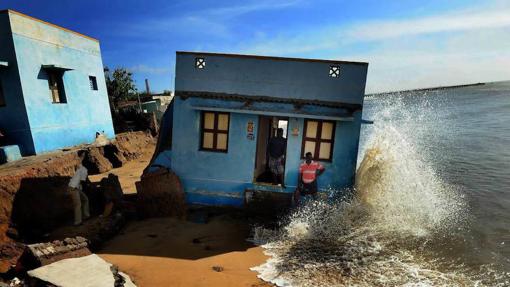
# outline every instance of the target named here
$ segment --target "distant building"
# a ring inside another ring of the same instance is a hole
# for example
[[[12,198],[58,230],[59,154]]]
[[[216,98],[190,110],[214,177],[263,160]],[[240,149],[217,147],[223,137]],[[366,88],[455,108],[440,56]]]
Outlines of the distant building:
[[[109,137],[114,137],[114,132],[105,82],[99,42],[95,39],[80,34],[11,10],[2,10],[0,15],[0,129],[10,143],[19,145],[23,155],[37,154],[61,148],[94,141],[96,132],[103,132]]]
[[[249,193],[254,191],[291,193],[296,189],[299,165],[308,151],[327,168],[318,181],[320,191],[350,187],[354,185],[364,95],[368,63],[208,53],[177,52],[176,61],[175,97],[166,112],[161,125],[159,143],[151,166],[154,170],[159,166],[170,168],[180,177],[189,203],[220,205],[242,205]],[[267,176],[268,170],[267,143],[279,127],[284,128],[287,141],[284,177],[285,187],[270,184]]]
[[[167,93],[154,94],[152,95],[152,99],[157,100],[159,100],[161,105],[169,105],[174,96],[174,93],[172,92],[165,92]]]

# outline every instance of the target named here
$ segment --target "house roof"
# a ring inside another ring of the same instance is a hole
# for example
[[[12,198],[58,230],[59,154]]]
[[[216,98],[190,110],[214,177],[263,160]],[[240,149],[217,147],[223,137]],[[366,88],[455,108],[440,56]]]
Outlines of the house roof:
[[[318,100],[312,99],[298,99],[284,98],[265,96],[258,96],[234,94],[221,93],[196,91],[197,92],[187,91],[175,91],[175,95],[183,99],[192,98],[190,97],[196,98],[215,99],[232,101],[245,102],[245,106],[249,106],[253,102],[262,102],[292,104],[297,107],[305,105],[321,106],[325,107],[346,109],[347,111],[352,112],[363,109],[361,104],[353,104]]]
[[[317,59],[299,58],[285,57],[267,56],[253,55],[237,54],[219,53],[203,52],[181,51],[176,51],[176,54],[188,54],[200,56],[218,56],[225,57],[246,58],[250,58],[264,60],[292,61],[299,62],[317,62],[335,64],[351,64],[368,66],[367,62],[348,61],[334,60]]]
[[[4,10],[0,10],[0,14],[3,13],[10,13],[18,15],[35,21],[45,24],[64,31],[69,32],[96,42],[99,42],[99,40],[72,30],[50,23],[45,21],[22,13],[14,10],[8,9]]]

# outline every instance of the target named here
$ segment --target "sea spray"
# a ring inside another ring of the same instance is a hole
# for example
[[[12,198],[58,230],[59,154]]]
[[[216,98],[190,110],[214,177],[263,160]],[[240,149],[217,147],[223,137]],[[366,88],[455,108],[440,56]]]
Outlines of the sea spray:
[[[259,272],[259,277],[280,286],[504,286],[507,282],[503,274],[486,275],[469,269],[454,261],[438,256],[430,242],[436,242],[438,237],[455,240],[455,233],[467,225],[466,207],[465,200],[455,188],[444,183],[424,156],[425,152],[418,144],[418,139],[431,131],[426,131],[424,123],[432,120],[433,114],[426,100],[412,109],[404,105],[406,101],[397,95],[385,101],[374,115],[375,123],[363,150],[364,157],[358,168],[355,195],[347,201],[327,202],[319,201],[309,202],[292,213],[278,230],[269,231],[259,228],[255,230],[254,240],[262,245],[271,258],[264,264],[252,269]]]

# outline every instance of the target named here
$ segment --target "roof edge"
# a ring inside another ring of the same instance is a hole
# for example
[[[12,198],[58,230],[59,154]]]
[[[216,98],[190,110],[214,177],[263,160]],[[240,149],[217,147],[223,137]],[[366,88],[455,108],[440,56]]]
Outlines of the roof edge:
[[[276,56],[266,56],[258,55],[242,54],[224,53],[204,52],[182,51],[176,51],[176,54],[195,55],[200,56],[198,55],[217,56],[239,58],[248,58],[264,60],[274,60],[285,61],[308,62],[314,62],[340,64],[350,64],[368,66],[368,62],[347,61],[339,60],[313,59],[305,58],[282,57]]]
[[[284,98],[271,96],[255,95],[234,94],[218,92],[196,91],[175,90],[175,96],[183,99],[192,98],[198,98],[213,99],[246,102],[249,104],[251,102],[266,102],[281,103],[294,104],[298,106],[307,105],[323,106],[333,108],[344,108],[352,112],[358,110],[362,110],[363,106],[362,104],[357,104],[342,102],[326,101],[322,100],[310,99]]]
[[[82,37],[99,43],[99,40],[95,38],[88,36],[72,30],[65,28],[49,22],[30,16],[14,10],[10,9],[6,9],[4,10],[0,10],[0,13],[10,13],[14,14],[39,22],[53,27],[64,31],[69,32]]]

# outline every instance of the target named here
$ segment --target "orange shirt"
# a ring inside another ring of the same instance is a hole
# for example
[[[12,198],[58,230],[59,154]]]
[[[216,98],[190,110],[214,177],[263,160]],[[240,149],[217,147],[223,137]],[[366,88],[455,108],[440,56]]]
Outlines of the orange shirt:
[[[325,168],[320,163],[313,161],[309,164],[306,163],[306,161],[300,165],[299,171],[302,176],[302,181],[305,183],[310,183],[316,180],[316,174],[317,170],[322,170]]]

